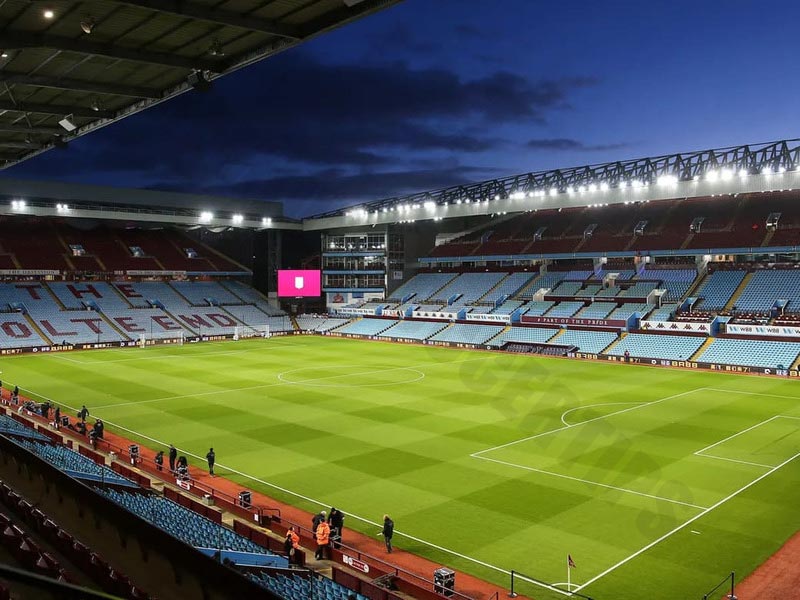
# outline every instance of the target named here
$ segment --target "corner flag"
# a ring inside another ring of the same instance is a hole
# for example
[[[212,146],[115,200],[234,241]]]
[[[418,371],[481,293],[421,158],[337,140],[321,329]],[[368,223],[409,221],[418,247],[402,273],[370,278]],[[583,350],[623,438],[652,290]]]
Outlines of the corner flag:
[[[571,556],[572,555],[568,555],[568,567],[571,568],[576,568],[576,565]]]

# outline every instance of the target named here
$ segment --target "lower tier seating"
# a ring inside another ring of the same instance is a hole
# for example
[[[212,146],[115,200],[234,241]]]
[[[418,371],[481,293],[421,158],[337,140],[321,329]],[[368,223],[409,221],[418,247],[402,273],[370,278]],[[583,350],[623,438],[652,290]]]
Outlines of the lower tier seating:
[[[786,342],[757,341],[733,339],[715,339],[696,359],[696,361],[768,368],[779,368],[788,369],[796,360],[800,351],[800,343]]]
[[[705,341],[705,337],[696,337],[650,334],[643,334],[633,333],[623,338],[609,350],[608,354],[622,356],[628,351],[630,356],[672,360],[689,360]]]

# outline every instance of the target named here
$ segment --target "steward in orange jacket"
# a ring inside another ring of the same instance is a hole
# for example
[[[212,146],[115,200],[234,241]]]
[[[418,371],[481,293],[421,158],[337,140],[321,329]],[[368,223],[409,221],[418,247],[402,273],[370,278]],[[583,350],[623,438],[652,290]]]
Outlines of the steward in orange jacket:
[[[330,527],[326,520],[322,520],[317,527],[316,534],[317,549],[314,557],[318,560],[326,558],[327,551],[325,550],[329,547],[330,537]]]

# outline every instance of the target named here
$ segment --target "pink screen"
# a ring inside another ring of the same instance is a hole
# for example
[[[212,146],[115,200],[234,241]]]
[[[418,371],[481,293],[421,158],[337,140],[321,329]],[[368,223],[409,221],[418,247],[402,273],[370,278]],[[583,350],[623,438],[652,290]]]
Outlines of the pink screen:
[[[321,293],[321,272],[318,270],[278,270],[278,297],[318,297]]]

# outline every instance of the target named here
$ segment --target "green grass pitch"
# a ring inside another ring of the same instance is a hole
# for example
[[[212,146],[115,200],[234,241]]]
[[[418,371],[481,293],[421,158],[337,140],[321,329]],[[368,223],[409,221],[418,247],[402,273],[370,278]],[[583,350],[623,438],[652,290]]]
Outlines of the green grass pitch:
[[[583,593],[599,599],[652,598],[698,598],[732,569],[742,576],[752,571],[797,530],[800,497],[800,387],[793,381],[574,361],[321,337],[296,336],[235,342],[8,357],[2,360],[2,380],[73,408],[84,403],[113,429],[152,447],[171,443],[200,457],[214,445],[221,474],[309,511],[336,505],[348,515],[346,525],[374,536],[385,511],[396,519],[396,546],[507,586],[511,569],[554,583],[565,582],[567,553],[577,562],[571,577]],[[560,595],[521,584],[519,591],[546,600]]]

